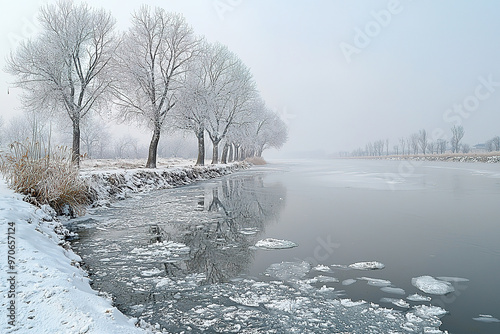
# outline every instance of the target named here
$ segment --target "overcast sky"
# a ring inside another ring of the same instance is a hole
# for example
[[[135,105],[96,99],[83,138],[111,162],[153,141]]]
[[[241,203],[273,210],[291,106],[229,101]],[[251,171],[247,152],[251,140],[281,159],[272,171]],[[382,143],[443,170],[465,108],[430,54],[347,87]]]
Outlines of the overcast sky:
[[[219,41],[225,44],[251,68],[259,89],[268,106],[278,111],[289,125],[289,141],[281,152],[321,150],[328,153],[344,150],[350,151],[371,141],[389,138],[391,148],[398,139],[424,128],[437,140],[441,128],[448,136],[451,125],[460,124],[465,128],[464,142],[474,145],[500,134],[500,1],[414,0],[389,1],[361,0],[324,1],[286,0],[145,0],[144,3],[182,13],[198,34],[203,35],[210,41]],[[1,16],[0,67],[5,68],[5,58],[18,40],[32,35],[36,14],[43,0],[2,1]],[[118,22],[118,29],[128,29],[131,12],[140,6],[140,1],[115,0],[111,1],[88,0],[90,5],[111,10]],[[1,114],[5,119],[19,107],[15,88],[7,96],[8,82],[13,79],[2,72],[0,76],[1,88],[0,94]]]

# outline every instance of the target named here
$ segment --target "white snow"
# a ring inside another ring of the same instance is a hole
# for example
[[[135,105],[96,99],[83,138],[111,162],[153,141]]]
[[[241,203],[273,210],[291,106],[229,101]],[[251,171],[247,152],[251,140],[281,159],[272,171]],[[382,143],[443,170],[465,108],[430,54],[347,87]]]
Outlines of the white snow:
[[[372,270],[381,269],[385,268],[385,265],[379,262],[375,261],[371,261],[369,262],[360,262],[354,263],[349,265],[349,267],[353,269],[364,270]]]
[[[420,290],[424,292],[429,294],[442,295],[455,291],[454,287],[450,283],[446,281],[438,280],[430,276],[420,276],[412,279],[412,284]]]
[[[64,242],[63,238],[53,230],[68,231],[58,222],[54,221],[49,210],[41,210],[23,201],[22,196],[7,188],[0,174],[0,224],[1,228],[0,247],[2,254],[7,254],[7,223],[15,223],[16,256],[16,317],[15,328],[10,328],[3,319],[1,332],[6,332],[11,329],[18,333],[34,332],[41,333],[76,333],[99,334],[146,333],[151,331],[135,327],[136,319],[130,319],[112,306],[111,301],[99,296],[90,286],[87,274],[75,264],[81,260],[74,252],[61,247]],[[0,261],[1,275],[0,281],[2,318],[6,317],[3,313],[9,301],[6,294],[7,289],[7,260]]]
[[[298,246],[297,244],[291,241],[271,238],[265,238],[267,239],[259,240],[255,245],[255,247],[263,249],[284,249],[293,248]]]
[[[496,323],[500,322],[500,320],[496,318],[491,315],[486,315],[480,314],[479,317],[477,317],[473,318],[473,320],[481,322],[492,323]]]

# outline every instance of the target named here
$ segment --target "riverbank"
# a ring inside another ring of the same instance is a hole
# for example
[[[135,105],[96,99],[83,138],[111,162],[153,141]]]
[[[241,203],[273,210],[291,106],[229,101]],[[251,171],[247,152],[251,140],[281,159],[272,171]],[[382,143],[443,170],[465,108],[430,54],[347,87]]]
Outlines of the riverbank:
[[[0,239],[0,248],[5,257],[0,263],[2,274],[0,282],[2,293],[1,308],[2,332],[13,333],[105,333],[109,334],[128,333],[157,333],[155,327],[143,322],[137,323],[137,319],[127,317],[112,305],[112,300],[100,295],[90,287],[88,275],[79,265],[81,258],[71,250],[69,243],[65,240],[70,233],[57,218],[55,212],[48,206],[38,208],[22,200],[23,196],[8,189],[0,174],[0,223],[3,233]],[[112,202],[126,197],[133,192],[146,191],[169,188],[194,182],[198,180],[221,176],[249,166],[245,163],[199,167],[190,166],[184,161],[172,161],[155,170],[141,168],[125,169],[123,163],[112,166],[111,162],[83,167],[81,174],[89,185],[93,205],[108,205]],[[10,264],[7,259],[9,248],[13,250]]]
[[[342,159],[364,159],[387,160],[400,160],[423,161],[432,161],[455,162],[468,162],[475,163],[479,162],[484,163],[500,163],[500,152],[491,152],[487,153],[470,153],[472,154],[454,153],[439,154],[425,155],[421,154],[413,155],[397,155],[375,156],[370,156],[348,157]]]

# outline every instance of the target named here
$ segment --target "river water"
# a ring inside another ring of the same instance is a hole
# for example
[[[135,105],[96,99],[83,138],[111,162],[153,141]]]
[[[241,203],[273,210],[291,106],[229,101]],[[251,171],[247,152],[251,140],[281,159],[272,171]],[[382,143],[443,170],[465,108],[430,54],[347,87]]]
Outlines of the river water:
[[[451,333],[500,333],[500,301],[500,165],[492,164],[358,160],[329,160],[325,161],[291,161],[270,164],[187,186],[139,195],[116,203],[110,208],[100,208],[71,224],[80,237],[72,246],[82,257],[91,275],[94,288],[112,295],[115,303],[125,314],[145,320],[171,332],[312,333],[375,333],[406,332],[403,327],[419,333],[438,327]],[[452,292],[442,295],[423,292],[412,284],[413,279],[427,274],[452,287]],[[277,250],[257,249],[254,244],[265,237],[295,242],[299,247]],[[377,270],[356,270],[347,265],[363,261],[379,261],[385,268]],[[447,314],[436,317],[426,316],[419,305],[434,305],[446,310]],[[416,292],[431,301],[412,301],[405,299]],[[424,320],[411,320],[414,313]],[[346,300],[367,302],[354,304]]]

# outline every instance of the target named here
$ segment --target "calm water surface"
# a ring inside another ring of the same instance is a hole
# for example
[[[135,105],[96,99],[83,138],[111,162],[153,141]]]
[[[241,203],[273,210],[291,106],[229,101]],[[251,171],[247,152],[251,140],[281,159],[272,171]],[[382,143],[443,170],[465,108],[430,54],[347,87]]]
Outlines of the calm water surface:
[[[463,278],[469,280],[452,283],[456,291],[444,296],[431,295],[431,303],[447,310],[439,329],[455,333],[500,333],[500,323],[486,323],[472,320],[483,313],[500,319],[500,165],[491,164],[344,160],[277,163],[240,172],[215,180],[211,180],[184,187],[141,195],[114,204],[112,208],[99,209],[72,225],[81,237],[72,244],[88,266],[95,288],[112,294],[117,306],[129,315],[146,319],[176,333],[188,328],[210,332],[240,330],[238,323],[245,323],[257,333],[274,332],[281,333],[286,326],[259,315],[268,312],[266,301],[242,292],[236,297],[227,299],[227,289],[260,288],[254,282],[262,282],[272,287],[277,276],[307,296],[299,309],[318,307],[318,324],[337,315],[325,313],[321,308],[318,289],[325,285],[329,300],[341,298],[370,301],[405,314],[408,310],[386,302],[382,298],[403,298],[418,291],[411,283],[412,278],[424,275]],[[298,247],[285,250],[260,250],[253,247],[256,241],[268,237],[288,240],[298,243]],[[364,276],[389,280],[392,286],[406,290],[404,295],[387,293],[358,279]],[[272,276],[267,267],[282,262],[310,264],[303,273],[291,267],[291,275]],[[364,271],[348,269],[343,266],[360,261],[379,261],[385,265],[384,270]],[[318,272],[310,269],[319,264],[331,267],[331,272],[319,274],[337,279],[309,281],[307,289],[296,280],[318,277]],[[348,279],[357,279],[351,286],[341,283]],[[357,315],[344,315],[353,324]],[[279,299],[279,293],[271,289],[269,295]]]

